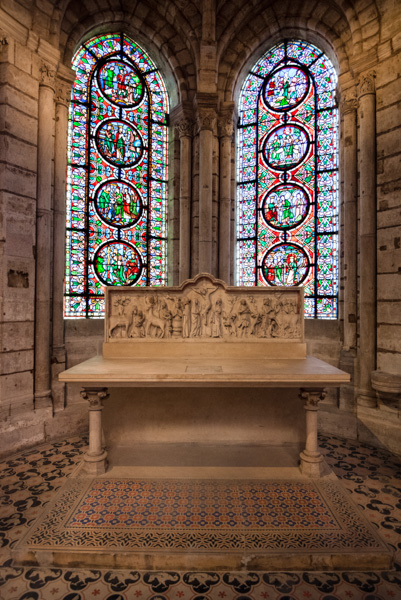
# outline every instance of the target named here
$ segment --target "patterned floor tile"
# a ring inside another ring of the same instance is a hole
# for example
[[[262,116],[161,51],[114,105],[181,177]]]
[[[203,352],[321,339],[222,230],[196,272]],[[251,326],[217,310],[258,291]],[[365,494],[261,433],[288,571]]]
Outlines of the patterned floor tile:
[[[80,458],[87,442],[83,437],[42,446],[22,453],[0,463],[0,483],[2,490],[0,505],[0,600],[247,600],[401,600],[401,463],[395,456],[384,450],[330,436],[320,436],[320,444],[328,462],[347,489],[350,495],[379,532],[381,537],[395,549],[396,570],[373,573],[369,572],[304,573],[284,572],[277,573],[175,572],[139,572],[135,570],[18,568],[13,566],[8,553],[27,532],[36,519],[66,480]]]

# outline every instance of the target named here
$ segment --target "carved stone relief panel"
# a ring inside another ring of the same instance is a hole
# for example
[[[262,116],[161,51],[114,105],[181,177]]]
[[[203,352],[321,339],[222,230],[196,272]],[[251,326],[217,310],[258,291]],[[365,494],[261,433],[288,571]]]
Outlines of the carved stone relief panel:
[[[226,341],[281,339],[303,341],[303,288],[262,288],[228,287],[222,281],[204,273],[178,287],[143,288],[135,287],[130,288],[112,287],[106,288],[106,341],[131,340],[165,340],[169,339],[199,341],[207,339]]]

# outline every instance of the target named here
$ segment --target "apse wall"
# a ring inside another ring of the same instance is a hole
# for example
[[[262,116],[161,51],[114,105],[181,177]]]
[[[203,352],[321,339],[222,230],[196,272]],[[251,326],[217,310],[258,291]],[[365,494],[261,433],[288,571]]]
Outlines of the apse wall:
[[[234,283],[235,211],[235,144],[238,98],[245,75],[266,50],[285,37],[311,41],[329,56],[339,73],[338,100],[340,111],[340,315],[338,321],[306,321],[308,352],[352,373],[352,384],[329,394],[320,413],[322,429],[387,446],[401,454],[399,403],[401,395],[401,297],[400,274],[401,178],[399,141],[401,130],[401,7],[390,0],[328,1],[263,1],[245,4],[239,0],[156,2],[106,0],[102,5],[90,1],[4,0],[0,9],[0,305],[0,374],[1,454],[8,454],[35,443],[87,430],[87,409],[76,388],[66,390],[57,381],[57,373],[101,351],[102,320],[63,320],[62,303],[64,263],[65,187],[68,105],[74,74],[70,67],[72,56],[82,42],[102,32],[122,30],[145,48],[162,71],[170,98],[169,244],[168,269],[170,285],[207,269],[228,282]]]

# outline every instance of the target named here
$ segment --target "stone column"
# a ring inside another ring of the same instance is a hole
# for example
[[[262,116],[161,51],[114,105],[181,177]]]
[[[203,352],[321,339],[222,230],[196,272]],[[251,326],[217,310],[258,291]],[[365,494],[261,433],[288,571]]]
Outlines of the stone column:
[[[38,112],[37,179],[37,215],[36,238],[36,267],[35,312],[35,409],[48,407],[52,405],[50,382],[51,309],[51,253],[52,243],[51,238],[52,216],[52,170],[55,73],[48,65],[43,64],[40,70],[41,76],[39,87]]]
[[[358,404],[370,407],[376,407],[376,396],[371,385],[371,375],[376,365],[376,127],[375,104],[375,76],[372,72],[360,78],[359,87],[359,132],[360,136],[359,153],[360,195],[359,205],[360,229],[359,237],[360,249],[360,270],[359,311],[360,320],[359,333],[359,379]]]
[[[324,474],[324,464],[323,457],[319,451],[317,434],[318,432],[318,403],[325,398],[327,392],[322,388],[316,388],[308,389],[301,389],[299,396],[304,402],[304,408],[306,412],[306,442],[305,449],[300,454],[301,461],[300,466],[302,474],[312,478],[318,478]]]
[[[179,282],[181,283],[190,277],[190,253],[191,211],[191,169],[193,122],[185,118],[179,121],[176,125],[176,130],[178,133],[180,141],[180,229],[179,252]]]
[[[67,148],[68,130],[68,109],[71,93],[71,84],[59,81],[56,87],[55,149],[54,172],[54,200],[53,235],[53,313],[52,376],[52,392],[54,411],[62,410],[65,406],[65,384],[58,381],[58,374],[66,369],[66,357],[64,339],[63,299],[64,290],[65,256],[66,189]]]
[[[213,142],[214,130],[216,122],[216,109],[199,107],[198,112],[199,140],[199,272],[206,272],[211,273],[212,269],[212,245],[213,241],[212,226],[212,210],[213,204],[212,200],[213,178]]]
[[[83,388],[80,393],[83,399],[88,400],[89,404],[89,447],[87,452],[84,456],[85,471],[93,475],[98,475],[104,473],[107,467],[107,453],[103,447],[102,438],[102,419],[103,401],[109,397],[108,388]]]
[[[358,102],[353,94],[346,94],[342,103],[343,121],[344,158],[344,271],[344,350],[356,349],[357,276],[357,120],[356,122]]]
[[[218,128],[220,144],[219,153],[220,151],[219,204],[219,277],[227,283],[231,284],[231,235],[230,231],[231,217],[231,153],[233,129],[233,124],[232,117],[227,116],[219,120],[218,124]]]

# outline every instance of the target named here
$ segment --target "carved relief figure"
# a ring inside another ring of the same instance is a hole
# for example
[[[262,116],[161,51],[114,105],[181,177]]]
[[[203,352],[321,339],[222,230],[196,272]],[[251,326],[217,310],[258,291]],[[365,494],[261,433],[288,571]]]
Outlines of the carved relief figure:
[[[298,311],[299,300],[298,294],[272,290],[255,294],[248,291],[237,291],[229,293],[205,277],[197,284],[190,286],[182,291],[176,289],[166,292],[156,290],[150,293],[139,293],[134,289],[129,292],[114,292],[111,301],[112,313],[109,317],[108,333],[110,338],[159,339],[172,337],[176,339],[207,338],[232,340],[250,337],[254,339],[284,338],[288,339],[300,337],[302,332],[300,315]]]
[[[215,338],[219,338],[223,336],[222,317],[222,299],[217,300],[211,313],[210,321],[211,325],[211,336]]]

